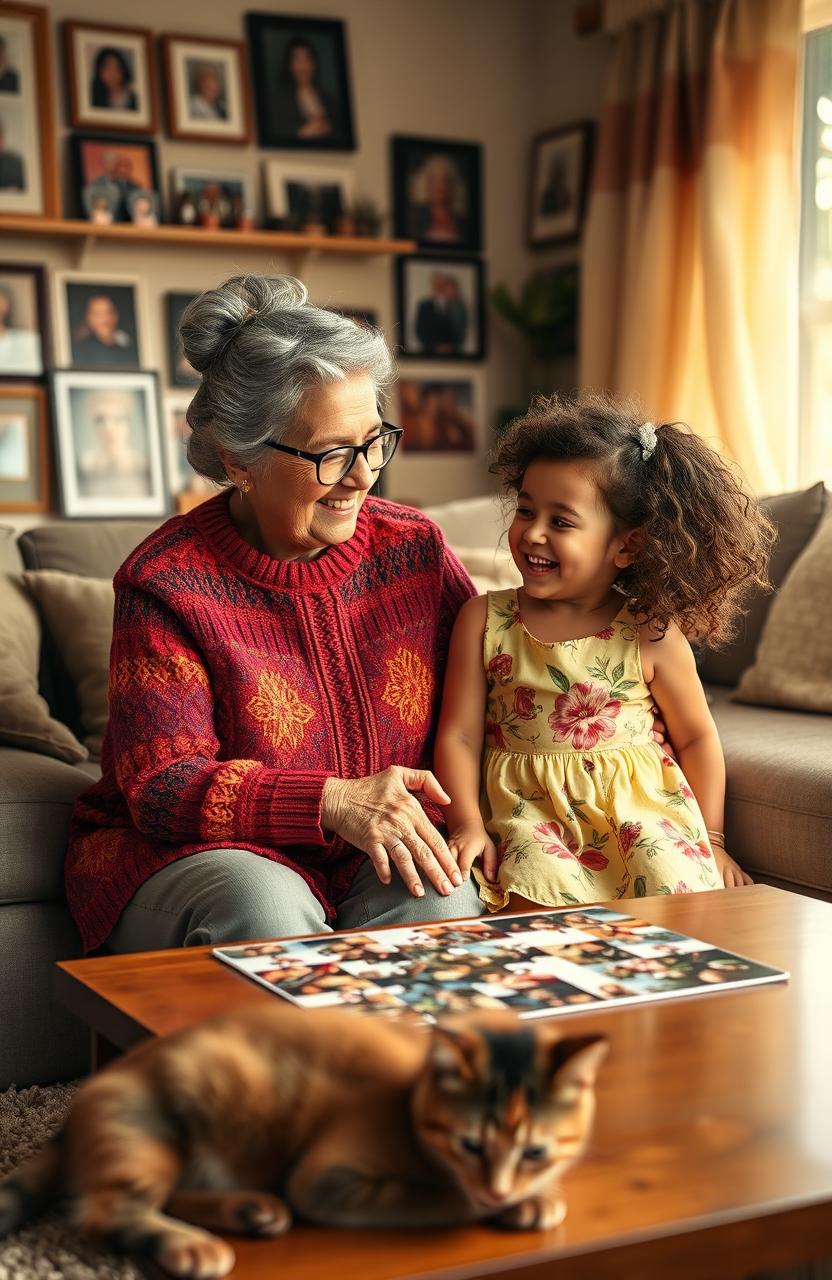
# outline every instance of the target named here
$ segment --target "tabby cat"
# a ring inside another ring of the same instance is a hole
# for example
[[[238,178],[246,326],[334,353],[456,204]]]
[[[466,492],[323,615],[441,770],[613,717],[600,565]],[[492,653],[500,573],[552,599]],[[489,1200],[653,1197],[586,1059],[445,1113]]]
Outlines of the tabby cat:
[[[302,1010],[276,1002],[268,1007],[219,1016],[164,1038],[146,1042],[86,1081],[77,1092],[66,1125],[47,1147],[0,1184],[0,1237],[16,1229],[25,1219],[59,1199],[82,1228],[118,1251],[146,1254],[172,1276],[210,1278],[227,1275],[234,1265],[233,1249],[210,1230],[272,1237],[287,1231],[293,1218],[340,1226],[439,1226],[486,1220],[522,1229],[554,1227],[566,1214],[557,1178],[579,1156],[587,1140],[594,1108],[594,1079],[608,1045],[602,1036],[563,1038],[551,1022],[521,1023],[511,1014],[459,1015],[430,1029],[341,1010]]]

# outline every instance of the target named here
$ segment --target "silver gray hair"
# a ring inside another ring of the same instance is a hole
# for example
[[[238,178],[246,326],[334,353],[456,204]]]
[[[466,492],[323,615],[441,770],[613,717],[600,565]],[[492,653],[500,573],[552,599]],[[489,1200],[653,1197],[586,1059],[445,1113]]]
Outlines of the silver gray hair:
[[[294,421],[306,391],[314,386],[340,380],[356,372],[369,374],[380,406],[394,377],[393,359],[382,333],[308,302],[307,288],[293,277],[268,277],[251,274],[236,276],[194,299],[183,314],[180,331],[184,355],[203,378],[186,414],[191,430],[187,450],[189,464],[199,473],[221,483],[229,482],[219,451],[224,448],[238,465],[250,467],[271,453],[264,442],[281,438]]]

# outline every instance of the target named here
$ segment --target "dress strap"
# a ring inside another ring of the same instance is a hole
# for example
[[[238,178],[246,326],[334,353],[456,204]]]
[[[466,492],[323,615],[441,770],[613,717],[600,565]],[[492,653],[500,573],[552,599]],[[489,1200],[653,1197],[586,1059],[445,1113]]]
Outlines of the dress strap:
[[[506,650],[506,633],[519,617],[519,610],[516,587],[486,592],[487,605],[486,620],[483,641],[483,661],[486,670],[493,658]]]

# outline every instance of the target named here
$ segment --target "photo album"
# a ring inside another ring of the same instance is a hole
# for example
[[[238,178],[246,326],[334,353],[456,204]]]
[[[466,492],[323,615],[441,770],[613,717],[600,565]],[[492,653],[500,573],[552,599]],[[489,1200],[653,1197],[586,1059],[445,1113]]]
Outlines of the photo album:
[[[216,957],[285,999],[306,1009],[346,1005],[398,1017],[408,1013],[431,1021],[437,1015],[481,1009],[511,1009],[524,1018],[628,1004],[786,980],[788,973],[603,906],[564,910],[385,929],[342,935],[255,943],[213,949]]]

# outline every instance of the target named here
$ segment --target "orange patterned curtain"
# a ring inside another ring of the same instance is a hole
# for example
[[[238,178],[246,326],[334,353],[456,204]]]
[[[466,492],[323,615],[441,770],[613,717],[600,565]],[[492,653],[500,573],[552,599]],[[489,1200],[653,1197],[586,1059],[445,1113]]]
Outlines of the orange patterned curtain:
[[[581,326],[581,384],[639,397],[653,415],[688,421],[702,435],[715,440],[741,464],[752,485],[765,492],[792,486],[797,475],[797,387],[796,364],[798,214],[795,149],[801,0],[608,0],[608,15],[626,13],[616,34],[583,251]]]

